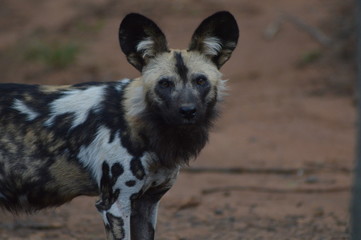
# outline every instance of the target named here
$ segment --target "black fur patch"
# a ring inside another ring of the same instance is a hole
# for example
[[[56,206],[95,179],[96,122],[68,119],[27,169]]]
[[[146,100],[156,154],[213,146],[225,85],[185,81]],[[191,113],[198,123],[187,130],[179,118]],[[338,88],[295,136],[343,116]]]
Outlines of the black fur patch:
[[[111,233],[114,240],[120,240],[124,239],[125,235],[124,226],[124,221],[121,217],[117,217],[113,215],[110,213],[106,213],[106,216],[109,223],[109,230]]]
[[[96,206],[99,212],[100,211],[104,211],[110,209],[111,207],[118,198],[120,193],[120,189],[115,189],[114,191],[113,187],[115,184],[119,176],[115,175],[114,177],[114,175],[110,177],[110,171],[109,164],[104,161],[102,165],[102,175],[100,184],[101,200],[97,202]]]
[[[98,128],[100,125],[100,116],[93,111],[90,111],[86,120],[82,123],[70,130],[71,124],[69,122],[70,119],[72,119],[72,114],[63,114],[56,117],[53,125],[50,129],[56,134],[57,138],[62,139],[67,136],[66,143],[66,147],[72,155],[76,156],[79,151],[81,146],[86,146],[90,145],[95,138]],[[60,124],[59,128],[57,124]],[[86,132],[86,134],[83,133]]]
[[[155,152],[163,166],[169,168],[173,168],[180,164],[188,164],[189,160],[196,157],[205,145],[208,140],[208,130],[213,126],[213,121],[218,114],[214,108],[215,101],[206,106],[206,114],[203,121],[190,125],[179,125],[179,126],[167,124],[164,119],[159,116],[158,111],[154,109],[150,109],[143,116],[144,120],[147,124],[147,128],[145,130],[147,138],[149,150]]]
[[[127,185],[125,186],[131,187],[135,186],[136,182],[137,181],[131,180],[129,182],[128,180],[125,184]]]
[[[136,157],[132,159],[130,164],[130,168],[133,174],[137,179],[141,180],[143,179],[145,175],[145,171],[143,166],[140,160],[140,158]]]
[[[176,61],[175,68],[176,71],[182,80],[185,82],[188,80],[188,71],[189,71],[183,60],[183,58],[180,52],[175,52],[174,55]]]
[[[111,169],[112,175],[113,178],[117,178],[121,175],[123,174],[124,170],[124,169],[120,163],[116,163],[114,164],[113,164]]]
[[[196,157],[204,146],[208,140],[208,131],[207,126],[197,126],[194,125],[190,126],[176,127],[168,126],[164,126],[160,128],[152,128],[151,132],[153,136],[158,136],[150,140],[150,146],[157,154],[162,164],[167,167],[172,168],[180,164],[188,164],[189,160]]]
[[[4,176],[5,171],[4,168],[4,163],[2,162],[0,162],[0,175],[3,176]]]
[[[1,107],[8,107],[6,108],[0,109],[1,115],[4,117],[9,117],[9,115],[3,115],[6,114],[11,114],[11,112],[16,113],[11,107],[13,106],[13,101],[16,99],[23,101],[26,104],[33,109],[34,109],[43,116],[48,114],[49,110],[47,106],[47,103],[51,102],[56,99],[60,97],[62,94],[58,92],[46,93],[40,90],[40,85],[15,84],[10,83],[6,84],[0,84],[0,97]],[[16,118],[13,120],[18,121],[18,120],[22,121],[23,119]]]
[[[116,85],[109,83],[106,89],[104,99],[101,104],[102,106],[101,110],[98,115],[101,123],[111,130],[111,136],[109,142],[113,141],[116,136],[120,139],[122,147],[126,148],[128,152],[134,156],[141,156],[145,150],[143,145],[142,146],[137,143],[131,142],[130,137],[130,130],[124,116],[124,109],[123,105],[124,95],[124,90],[120,91],[117,90]],[[123,89],[127,87],[129,85],[123,85]]]

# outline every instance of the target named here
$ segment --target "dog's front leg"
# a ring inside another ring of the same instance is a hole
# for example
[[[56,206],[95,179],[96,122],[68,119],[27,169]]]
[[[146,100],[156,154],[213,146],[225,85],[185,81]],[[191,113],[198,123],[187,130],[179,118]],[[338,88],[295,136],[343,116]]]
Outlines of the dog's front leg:
[[[101,199],[96,205],[98,210],[101,214],[104,222],[107,238],[107,240],[131,240],[130,223],[130,218],[131,214],[130,207],[130,201],[125,201],[120,199],[115,201],[109,208],[106,203]]]
[[[130,240],[130,208],[126,206],[122,207],[120,205],[117,201],[111,205],[108,210],[105,203],[101,200],[96,205],[98,210],[102,215],[108,240]],[[123,205],[125,203],[120,203]]]
[[[120,173],[115,167],[110,170],[108,163],[104,162],[102,168],[102,176],[100,182],[100,190],[101,196],[100,200],[96,203],[96,207],[102,216],[108,240],[131,240],[130,224],[131,210],[131,200],[129,194],[123,192],[117,187],[116,183]]]
[[[168,188],[153,188],[155,189],[150,189],[138,198],[132,200],[131,221],[131,232],[132,240],[153,240],[154,238],[156,224],[157,218],[158,205],[159,201],[164,194],[170,189]]]

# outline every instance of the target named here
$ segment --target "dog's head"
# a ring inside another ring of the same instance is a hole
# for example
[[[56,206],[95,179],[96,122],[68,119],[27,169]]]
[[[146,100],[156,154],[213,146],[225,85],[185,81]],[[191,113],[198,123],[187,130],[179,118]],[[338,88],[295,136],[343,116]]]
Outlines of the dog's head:
[[[155,23],[142,15],[132,13],[126,16],[120,26],[119,35],[120,45],[129,62],[142,73],[142,84],[138,87],[142,89],[136,93],[138,98],[134,102],[136,109],[132,112],[140,112],[145,109],[152,110],[153,117],[167,125],[189,125],[200,124],[211,119],[215,114],[214,107],[221,98],[225,87],[219,69],[230,57],[238,42],[238,26],[233,16],[228,12],[218,12],[203,21],[193,34],[188,50],[176,50],[168,48],[165,36]]]

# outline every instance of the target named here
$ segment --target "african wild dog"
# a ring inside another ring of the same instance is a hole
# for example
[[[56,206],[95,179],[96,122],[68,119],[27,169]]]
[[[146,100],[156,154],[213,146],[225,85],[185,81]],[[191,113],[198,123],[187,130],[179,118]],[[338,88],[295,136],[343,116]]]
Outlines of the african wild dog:
[[[180,167],[196,156],[207,142],[209,129],[217,114],[217,104],[221,99],[225,87],[219,69],[230,57],[238,41],[238,27],[234,18],[229,12],[218,12],[204,20],[194,33],[188,50],[173,50],[168,48],[164,34],[153,21],[139,14],[130,14],[125,17],[120,26],[119,35],[120,45],[129,62],[143,74],[140,78],[113,82],[82,83],[70,86],[53,86],[10,84],[0,84],[0,205],[13,212],[24,211],[29,212],[47,207],[60,205],[80,195],[100,195],[100,200],[95,204],[105,223],[108,239],[130,239],[137,240],[154,239],[158,201],[173,185]]]

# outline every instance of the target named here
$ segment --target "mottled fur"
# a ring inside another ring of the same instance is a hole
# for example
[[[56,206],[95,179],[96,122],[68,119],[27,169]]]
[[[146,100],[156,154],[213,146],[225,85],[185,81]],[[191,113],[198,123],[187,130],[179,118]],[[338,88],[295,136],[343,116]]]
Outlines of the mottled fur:
[[[232,15],[227,12],[218,12],[202,22],[195,32],[188,50],[177,50],[169,49],[164,35],[154,22],[139,14],[128,14],[121,24],[119,34],[120,44],[130,63],[143,73],[140,78],[111,82],[101,82],[85,83],[68,86],[49,86],[14,84],[0,84],[0,206],[13,212],[24,211],[29,212],[52,206],[58,206],[80,195],[101,196],[96,206],[103,218],[108,239],[122,239],[133,240],[154,239],[158,203],[161,198],[174,183],[180,167],[196,157],[208,140],[208,132],[217,114],[217,105],[222,99],[225,87],[219,69],[229,58],[238,41],[238,27]]]

